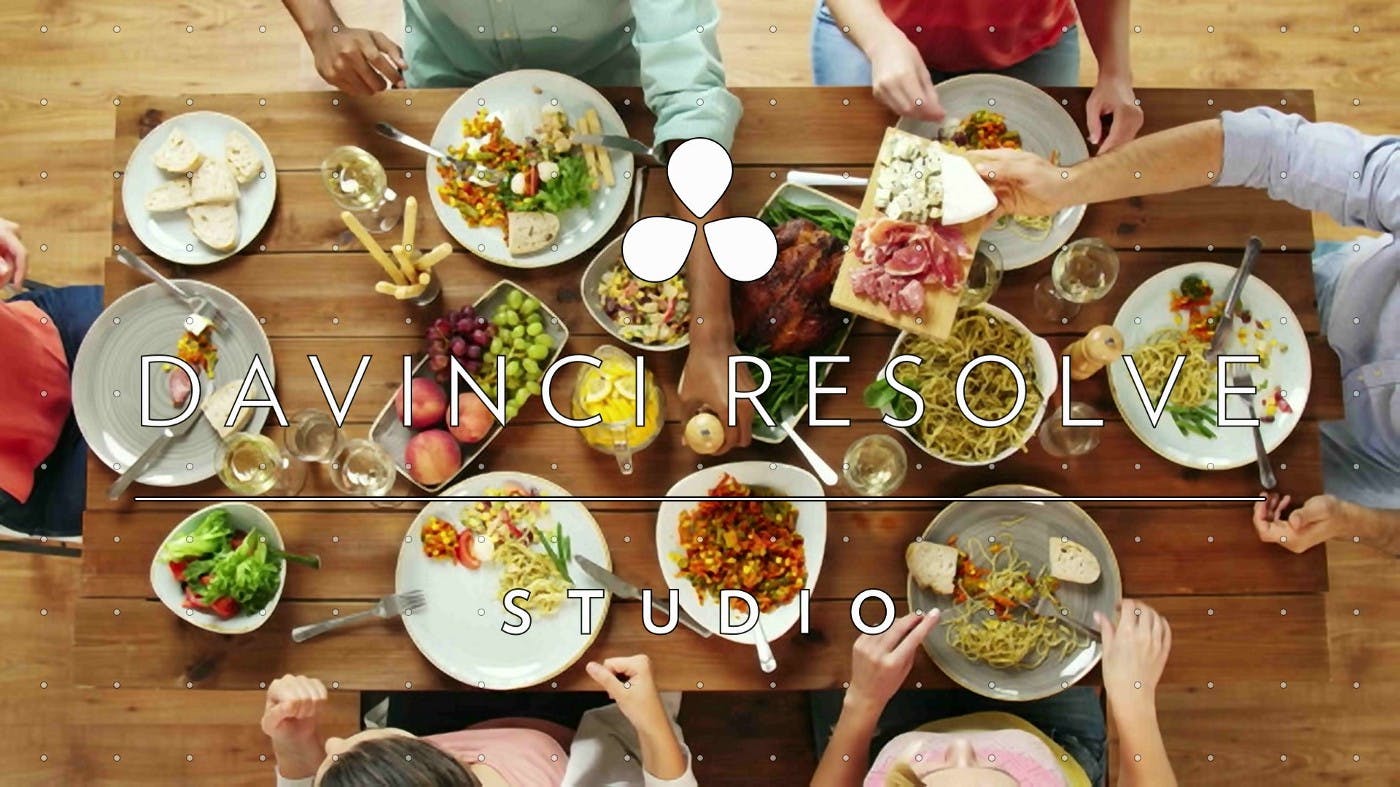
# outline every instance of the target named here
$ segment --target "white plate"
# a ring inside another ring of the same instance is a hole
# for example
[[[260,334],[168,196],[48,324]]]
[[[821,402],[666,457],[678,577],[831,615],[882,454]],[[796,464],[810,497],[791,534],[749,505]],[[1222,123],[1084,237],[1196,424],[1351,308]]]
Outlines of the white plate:
[[[174,355],[189,309],[153,282],[128,292],[104,310],[88,331],[76,356],[72,376],[73,406],[77,423],[88,445],[106,466],[118,471],[131,465],[162,430],[140,425],[141,356],[156,354]],[[275,366],[271,347],[260,323],[247,306],[225,290],[199,280],[175,280],[188,293],[205,297],[221,311],[228,323],[215,328],[214,341],[220,355],[209,393],[245,377],[255,356],[260,357],[269,380],[275,384]],[[175,487],[196,483],[215,475],[215,452],[221,438],[202,415],[194,415],[201,421],[171,443],[136,481],[152,486]],[[169,400],[165,373],[154,363],[150,371],[151,416],[162,420],[180,413]],[[255,409],[244,431],[259,432],[268,417],[268,409]],[[250,396],[263,397],[256,387]]]
[[[982,304],[977,308],[1000,320],[1007,322],[1030,340],[1033,361],[1036,378],[1035,384],[1041,395],[1041,401],[1021,441],[991,458],[984,461],[969,461],[943,456],[926,447],[909,429],[897,429],[918,448],[930,456],[953,465],[979,467],[1000,462],[1014,455],[1036,435],[1048,405],[1058,385],[1058,374],[1057,357],[1047,341],[1029,330],[1026,326],[1008,312],[990,304]],[[901,353],[900,347],[909,336],[908,332],[901,332],[892,346],[888,360]],[[883,368],[876,379],[884,379]],[[888,415],[891,409],[887,408],[881,412]]]
[[[726,472],[744,485],[763,485],[782,495],[796,497],[823,497],[825,492],[818,479],[806,471],[787,464],[774,465],[765,461],[748,461],[707,467],[680,480],[668,490],[667,497],[706,497]],[[696,502],[668,501],[659,506],[656,539],[658,559],[668,587],[677,589],[682,608],[698,622],[719,636],[737,643],[752,645],[755,637],[752,631],[742,635],[720,634],[720,606],[716,600],[707,600],[703,605],[690,581],[678,577],[674,554],[685,553],[679,542],[678,528],[681,512],[697,507]],[[806,588],[815,590],[823,560],[827,530],[826,503],[820,500],[792,502],[797,511],[797,532],[803,536],[807,573]],[[778,640],[797,623],[799,618],[799,602],[795,599],[789,603],[760,615],[764,632],[770,641]]]
[[[540,119],[540,109],[556,101],[573,122],[590,107],[596,109],[605,134],[627,135],[627,130],[616,110],[597,90],[570,76],[545,70],[518,70],[491,77],[468,90],[451,105],[440,120],[430,143],[440,151],[463,142],[462,121],[471,118],[482,108],[500,115],[506,135],[517,142],[532,134]],[[436,158],[429,157],[425,165],[431,202],[442,225],[467,250],[489,261],[514,268],[540,268],[567,262],[597,243],[612,227],[627,205],[633,174],[632,154],[609,150],[615,180],[613,187],[601,184],[587,207],[571,209],[560,215],[561,229],[555,244],[549,250],[514,258],[508,253],[501,227],[470,227],[457,210],[444,203],[437,195],[443,181],[436,171]]]
[[[994,74],[970,74],[941,82],[936,87],[939,100],[950,120],[960,120],[977,109],[988,109],[1004,115],[1009,129],[1020,133],[1024,150],[1046,158],[1057,150],[1061,164],[1070,165],[1088,159],[1088,148],[1074,121],[1060,104],[1037,87],[1013,78]],[[1083,218],[1085,205],[1064,208],[1054,218],[1050,233],[1039,241],[1025,238],[1010,227],[987,229],[980,239],[994,244],[1003,257],[1005,269],[1012,270],[1029,266],[1056,252],[1073,234]],[[898,128],[930,138],[937,138],[941,123],[906,119],[899,121]]]
[[[430,559],[421,552],[420,527],[432,515],[460,526],[459,512],[472,502],[446,499],[429,503],[420,511],[409,528],[398,557],[395,586],[398,594],[418,589],[426,594],[427,607],[402,619],[417,649],[438,669],[457,680],[479,688],[503,690],[522,688],[546,681],[572,666],[589,648],[602,628],[612,596],[591,603],[590,635],[581,634],[581,602],[570,599],[551,615],[532,613],[532,626],[520,636],[502,632],[502,624],[514,621],[497,596],[501,568],[489,562],[472,571],[451,561]],[[582,555],[611,570],[612,563],[605,538],[595,519],[580,502],[551,501],[540,531],[552,532],[556,520],[572,540],[573,555]],[[464,496],[486,497],[486,491],[512,481],[537,489],[543,498],[571,495],[568,491],[545,479],[524,473],[491,471],[465,480],[443,492],[443,497]],[[572,565],[570,571],[577,588],[602,588],[580,569]]]
[[[1272,351],[1269,368],[1251,367],[1254,383],[1282,386],[1293,413],[1278,415],[1272,423],[1261,423],[1261,432],[1267,452],[1275,450],[1292,432],[1306,407],[1312,380],[1311,359],[1307,339],[1294,312],[1275,290],[1255,275],[1246,282],[1241,301],[1256,321],[1268,320],[1272,324],[1268,334],[1289,348],[1286,352]],[[1109,380],[1116,405],[1132,432],[1156,453],[1179,465],[1199,469],[1224,470],[1256,462],[1252,431],[1249,427],[1210,427],[1217,434],[1213,440],[1195,434],[1183,435],[1166,412],[1153,428],[1124,363],[1115,363],[1109,367]],[[1184,276],[1194,274],[1203,278],[1214,290],[1216,300],[1222,300],[1236,268],[1212,262],[1195,262],[1169,268],[1144,281],[1125,301],[1114,320],[1114,326],[1123,334],[1128,352],[1143,344],[1154,331],[1176,327],[1169,305],[1169,293],[1178,289]],[[1226,403],[1226,414],[1232,418],[1248,418],[1246,407],[1240,397],[1230,396]],[[1222,354],[1250,354],[1238,341],[1237,328],[1233,328]],[[1260,410],[1260,397],[1255,397],[1256,411]]]
[[[282,560],[278,589],[269,603],[256,614],[241,614],[225,620],[213,614],[184,608],[184,593],[180,582],[175,579],[167,564],[158,559],[159,547],[152,559],[150,580],[157,597],[179,618],[199,628],[222,634],[243,634],[256,630],[271,616],[281,597],[286,580],[287,562]],[[229,502],[209,506],[193,513],[174,528],[161,543],[162,545],[173,538],[192,531],[207,513],[221,508],[227,511],[230,523],[234,528],[248,532],[256,531],[267,537],[269,546],[286,551],[283,538],[269,515],[255,505],[243,502]]]
[[[221,113],[206,111],[195,111],[176,116],[162,123],[139,142],[129,158],[123,173],[122,202],[128,225],[149,251],[171,262],[189,265],[204,265],[220,261],[236,254],[261,233],[271,215],[276,196],[276,172],[271,154],[261,137],[242,121]],[[155,155],[176,127],[208,158],[223,159],[225,139],[230,132],[239,131],[249,140],[264,162],[263,173],[250,183],[241,186],[238,207],[240,227],[238,245],[227,253],[203,245],[195,236],[184,210],[152,214],[144,208],[145,197],[154,188],[177,177],[158,168],[154,162]]]

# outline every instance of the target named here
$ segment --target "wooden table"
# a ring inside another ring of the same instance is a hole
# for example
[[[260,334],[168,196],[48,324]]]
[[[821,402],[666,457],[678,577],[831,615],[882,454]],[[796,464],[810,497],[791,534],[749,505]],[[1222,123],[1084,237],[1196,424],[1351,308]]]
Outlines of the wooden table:
[[[120,718],[157,726],[178,724],[161,703],[256,709],[258,688],[284,672],[312,674],[337,687],[337,718],[350,724],[353,690],[456,688],[419,655],[399,624],[372,625],[294,646],[287,634],[296,625],[355,611],[393,588],[394,556],[417,506],[385,510],[354,502],[268,504],[291,549],[320,553],[323,570],[292,569],[276,615],[254,635],[222,638],[187,625],[154,601],[147,577],[151,556],[172,524],[199,506],[187,503],[110,503],[103,493],[116,474],[93,458],[90,465],[82,581],[75,635],[77,680],[95,707],[89,735],[122,738]],[[374,355],[346,425],[351,436],[360,436],[397,384],[401,355],[419,352],[422,329],[439,308],[470,301],[506,275],[543,297],[571,326],[571,352],[588,352],[611,339],[588,317],[578,296],[578,277],[591,254],[547,271],[512,271],[487,264],[461,250],[441,266],[444,300],[421,312],[372,292],[379,273],[359,248],[332,248],[341,227],[316,173],[323,154],[334,144],[357,143],[382,158],[395,189],[427,203],[421,157],[373,135],[372,120],[385,120],[427,139],[456,91],[397,91],[362,101],[324,93],[123,98],[116,112],[115,170],[120,170],[140,136],[161,119],[190,109],[219,110],[241,118],[263,135],[277,163],[280,192],[272,221],[245,254],[206,268],[176,270],[228,289],[263,319],[276,356],[279,398],[287,410],[325,405],[305,356],[317,353],[335,389],[343,392],[362,353]],[[1171,619],[1176,644],[1163,681],[1204,687],[1230,682],[1326,679],[1328,662],[1323,596],[1328,581],[1322,549],[1297,556],[1257,541],[1243,504],[1123,503],[1085,506],[1108,535],[1121,565],[1125,595],[1147,599]],[[1008,273],[995,299],[1059,349],[1094,325],[1109,321],[1133,287],[1164,267],[1201,258],[1234,264],[1249,233],[1259,234],[1268,250],[1257,271],[1294,307],[1309,337],[1316,382],[1303,421],[1273,456],[1282,488],[1299,497],[1321,491],[1319,421],[1342,416],[1338,362],[1319,335],[1308,256],[1313,241],[1309,216],[1252,191],[1205,189],[1089,207],[1078,235],[1106,238],[1123,256],[1122,276],[1113,292],[1065,328],[1034,316],[1029,294],[1044,265]],[[848,677],[853,629],[848,601],[865,588],[881,588],[904,603],[903,548],[940,508],[929,504],[832,501],[826,561],[813,597],[811,634],[786,636],[773,647],[781,666],[773,677],[759,673],[749,652],[717,638],[704,641],[682,630],[662,639],[644,633],[637,602],[618,601],[590,655],[651,653],[665,689],[761,691],[837,687]],[[1107,415],[1101,446],[1090,455],[1062,462],[1036,446],[992,468],[955,468],[913,453],[902,495],[953,496],[998,483],[1023,482],[1069,495],[1240,496],[1258,493],[1254,467],[1211,473],[1180,468],[1151,452],[1126,430],[1100,374],[1075,390]],[[728,199],[737,213],[755,212],[791,167],[866,174],[890,115],[859,88],[736,89],[746,109],[733,151],[736,168]],[[666,406],[669,425],[630,478],[547,415],[536,398],[481,459],[482,468],[519,470],[547,476],[579,495],[658,495],[703,460],[680,445],[681,408],[673,395]],[[828,400],[822,415],[854,418],[850,429],[806,429],[808,442],[833,463],[859,435],[887,431],[858,396],[888,352],[892,330],[861,320],[847,349],[854,362],[836,369],[829,382],[851,392]],[[1263,103],[1313,115],[1311,91],[1141,89],[1148,132]],[[591,507],[607,534],[618,572],[645,585],[665,587],[653,548],[654,505],[620,500]],[[648,139],[651,121],[635,89],[607,92],[636,138]],[[109,302],[144,281],[110,259],[104,271]],[[803,462],[792,446],[753,447],[723,458]],[[682,354],[652,354],[647,359],[673,394]],[[646,214],[666,211],[664,172],[648,172]],[[251,722],[236,734],[247,750],[212,755],[248,765],[260,741]],[[951,686],[929,659],[919,659],[909,684]],[[117,180],[113,243],[142,248],[125,223]],[[180,491],[134,487],[134,494],[223,495],[213,480]],[[1081,122],[1086,89],[1049,90]],[[429,211],[419,227],[420,245],[451,240]],[[577,666],[539,690],[591,688]],[[303,495],[336,494],[326,478],[313,471]],[[129,703],[128,717],[110,708],[112,702]],[[855,204],[857,189],[835,191]],[[415,492],[401,479],[394,494]]]

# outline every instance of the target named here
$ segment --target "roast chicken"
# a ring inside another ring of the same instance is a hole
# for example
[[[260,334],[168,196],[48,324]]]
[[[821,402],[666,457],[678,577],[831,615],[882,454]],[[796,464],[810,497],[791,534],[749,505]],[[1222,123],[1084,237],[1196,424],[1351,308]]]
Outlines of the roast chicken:
[[[831,306],[829,300],[844,252],[842,244],[831,234],[805,219],[791,219],[774,229],[779,253],[774,267],[763,277],[751,282],[734,284],[732,291],[733,312],[738,346],[750,351],[766,348],[773,355],[798,355],[824,346],[842,325],[845,313]]]

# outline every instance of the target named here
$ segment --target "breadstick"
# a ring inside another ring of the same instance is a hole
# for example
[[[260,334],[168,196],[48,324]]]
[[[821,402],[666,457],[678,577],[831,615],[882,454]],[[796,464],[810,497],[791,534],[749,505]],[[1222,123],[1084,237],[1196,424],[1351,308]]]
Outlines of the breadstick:
[[[585,162],[591,181],[596,184],[598,177],[598,173],[595,160],[592,154],[592,145],[579,144],[578,146]],[[585,116],[580,116],[574,124],[575,131],[585,134],[591,133],[591,130],[587,123]]]
[[[416,271],[414,263],[410,253],[404,245],[400,244],[395,244],[391,249],[394,259],[398,262],[399,268],[407,283],[411,283],[416,280]]]
[[[612,169],[610,155],[605,148],[599,146],[594,149],[598,160],[598,164],[604,183],[610,187],[616,184]],[[595,109],[589,108],[586,113],[589,123],[595,134],[602,134],[600,119]]]
[[[420,271],[427,271],[447,257],[451,251],[451,246],[448,242],[443,242],[418,258],[415,262],[416,268]]]
[[[381,247],[375,242],[367,230],[351,212],[344,210],[341,214],[342,221],[349,230],[360,242],[369,253],[381,266],[395,284],[403,285],[408,283],[407,280],[385,253]]]
[[[380,281],[375,286],[375,290],[383,294],[391,295],[397,299],[402,300],[414,298],[422,294],[426,289],[426,284],[421,283],[410,285],[393,285],[388,282]]]
[[[409,195],[406,200],[403,218],[404,226],[402,244],[409,252],[413,250],[415,242],[418,206],[416,197]]]

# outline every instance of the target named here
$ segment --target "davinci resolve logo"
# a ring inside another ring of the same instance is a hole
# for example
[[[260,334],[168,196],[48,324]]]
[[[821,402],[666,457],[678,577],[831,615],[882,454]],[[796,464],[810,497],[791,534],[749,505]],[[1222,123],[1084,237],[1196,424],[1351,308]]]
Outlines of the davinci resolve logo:
[[[675,276],[686,262],[695,240],[697,226],[688,220],[664,216],[651,216],[636,222],[625,234],[621,251],[624,263],[633,275],[646,281],[661,282]],[[708,138],[694,138],[682,143],[671,155],[666,167],[667,177],[674,192],[693,215],[703,219],[727,190],[732,176],[732,161],[723,146]],[[730,217],[705,223],[703,227],[706,242],[717,267],[731,280],[745,282],[756,280],[769,272],[777,259],[777,241],[771,229],[760,220],[750,217]]]

